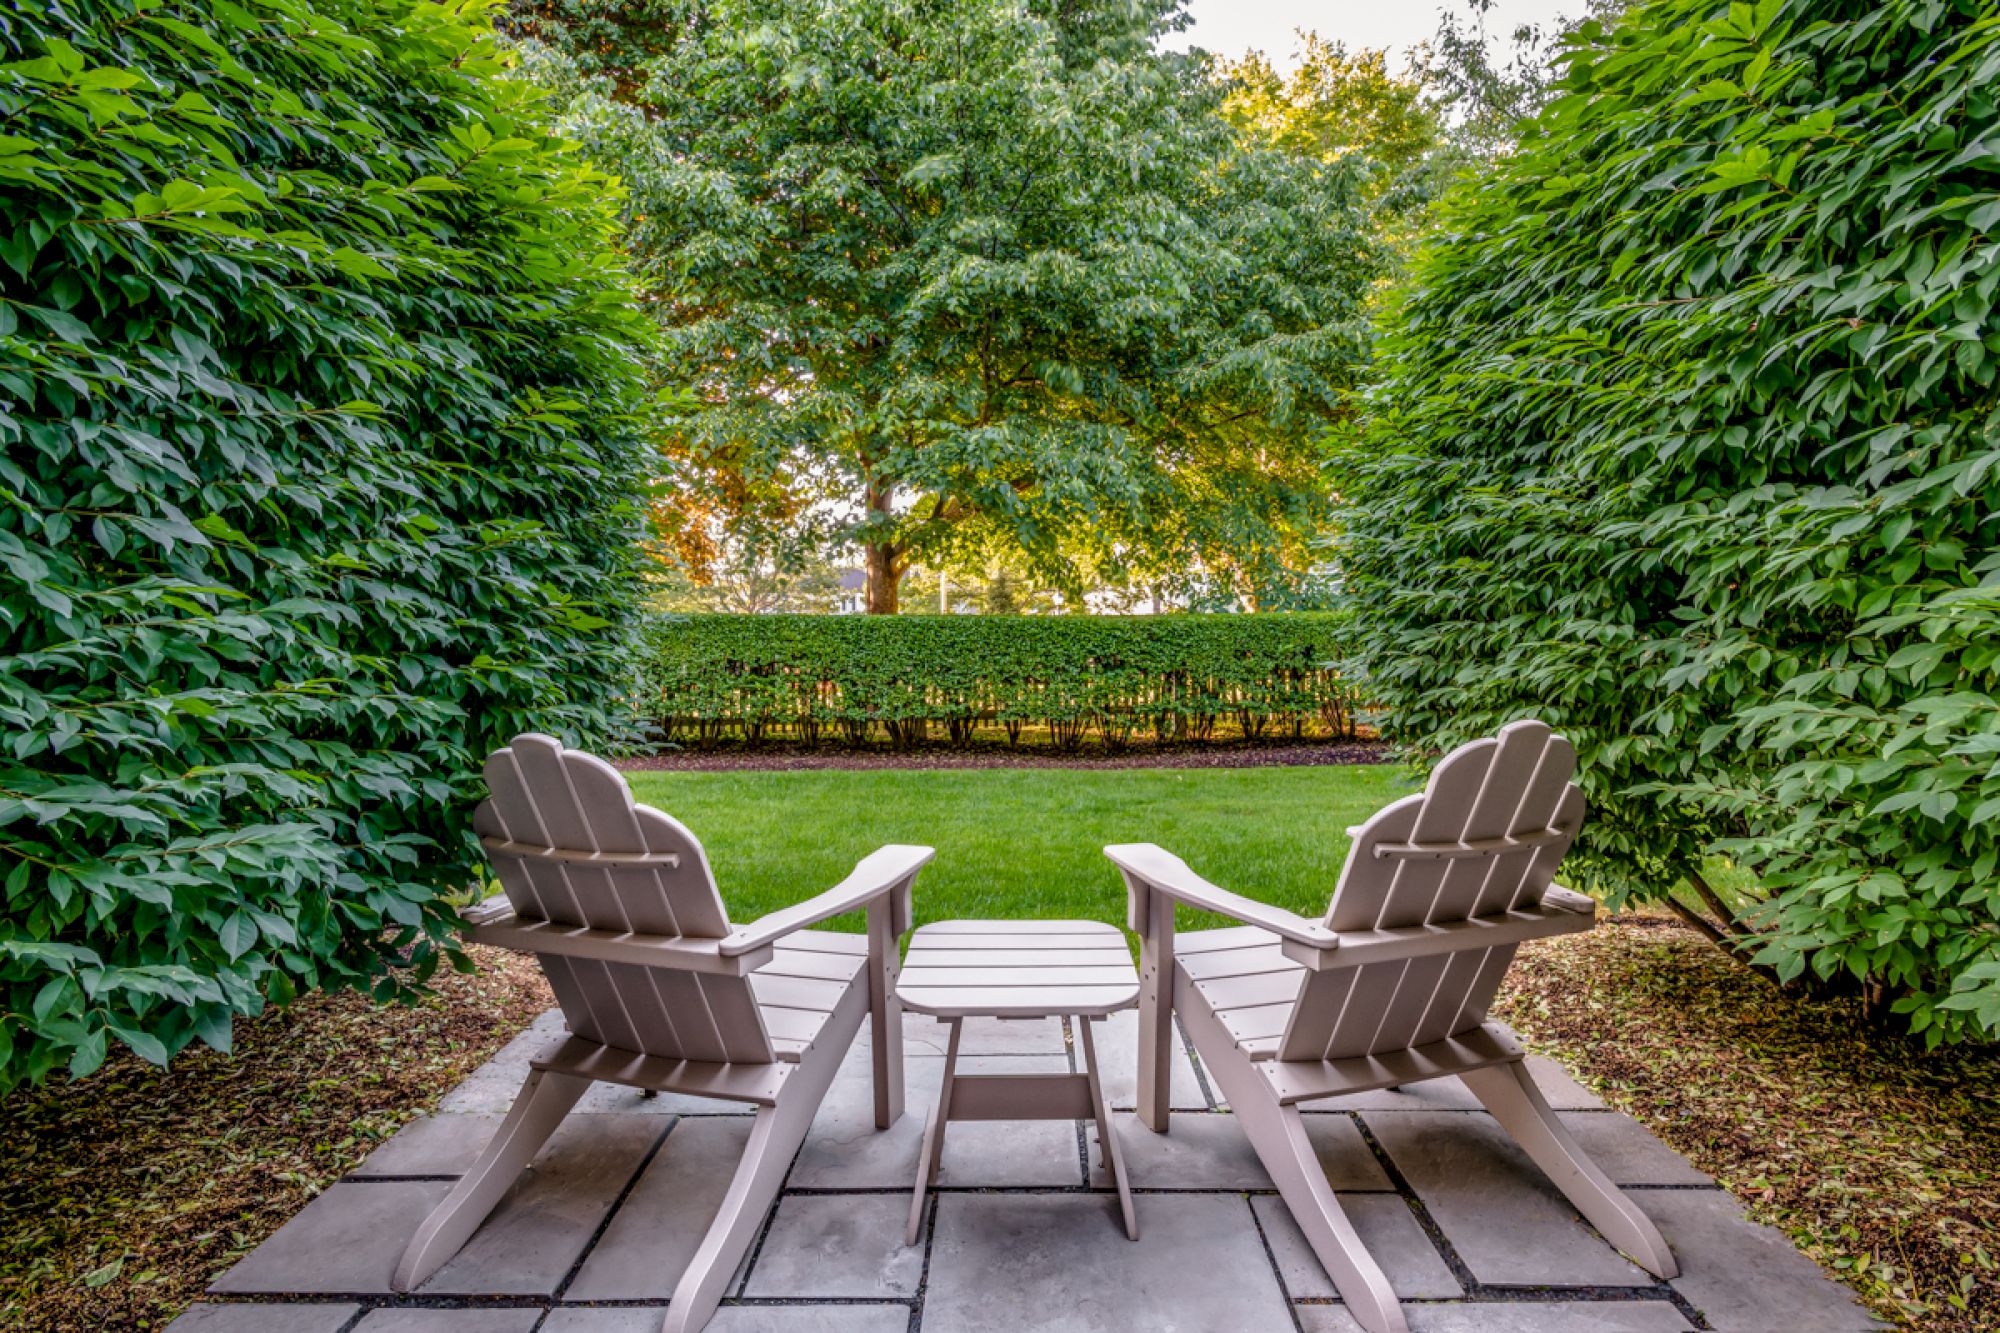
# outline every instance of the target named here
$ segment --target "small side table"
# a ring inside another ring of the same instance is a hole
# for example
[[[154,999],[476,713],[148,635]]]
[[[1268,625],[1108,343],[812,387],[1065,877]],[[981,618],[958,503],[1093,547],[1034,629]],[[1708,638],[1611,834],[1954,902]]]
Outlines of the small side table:
[[[1056,920],[952,920],[922,926],[913,936],[896,991],[903,1008],[945,1020],[950,1031],[939,1099],[927,1125],[906,1235],[907,1244],[916,1244],[928,1182],[938,1170],[948,1121],[1095,1119],[1104,1160],[1117,1186],[1126,1233],[1136,1242],[1138,1231],[1129,1185],[1100,1080],[1091,1021],[1136,1005],[1140,985],[1124,936],[1116,927],[1099,922]],[[1063,1074],[957,1074],[962,1020],[968,1017],[1028,1018],[1060,1015],[1070,1017],[1083,1055],[1084,1072]]]

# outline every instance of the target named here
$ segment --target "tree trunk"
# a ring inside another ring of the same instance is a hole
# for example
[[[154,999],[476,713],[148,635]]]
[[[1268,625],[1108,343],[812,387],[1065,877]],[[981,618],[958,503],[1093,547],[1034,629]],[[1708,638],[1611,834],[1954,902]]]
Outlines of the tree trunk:
[[[904,570],[900,560],[901,553],[893,541],[869,542],[864,545],[866,581],[866,613],[873,615],[892,615],[897,613],[900,578]],[[887,524],[892,517],[893,486],[885,483],[879,484],[871,479],[867,484],[866,503],[871,523]]]
[[[866,584],[866,613],[873,615],[895,615],[898,611],[900,573],[896,567],[896,551],[892,544],[870,544],[865,547]]]

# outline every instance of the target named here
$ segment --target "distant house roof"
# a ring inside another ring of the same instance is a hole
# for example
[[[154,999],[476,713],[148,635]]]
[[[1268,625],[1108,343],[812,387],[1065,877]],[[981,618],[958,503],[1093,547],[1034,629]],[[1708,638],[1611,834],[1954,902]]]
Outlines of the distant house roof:
[[[866,589],[867,577],[865,570],[846,570],[841,572],[839,579],[839,586],[842,591],[861,591]]]

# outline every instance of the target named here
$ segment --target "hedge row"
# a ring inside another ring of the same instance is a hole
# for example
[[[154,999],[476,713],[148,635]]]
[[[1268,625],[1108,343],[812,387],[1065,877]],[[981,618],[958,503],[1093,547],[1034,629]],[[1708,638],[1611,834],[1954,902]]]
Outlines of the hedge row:
[[[1024,726],[1047,727],[1053,744],[1072,749],[1094,730],[1106,744],[1119,745],[1143,728],[1161,739],[1206,739],[1220,719],[1233,718],[1248,736],[1273,731],[1354,734],[1353,692],[1329,665],[1337,655],[1337,616],[1301,614],[1260,616],[1082,617],[884,617],[699,615],[664,619],[652,627],[643,706],[668,739],[711,741],[731,733],[753,742],[783,731],[813,744],[830,733],[860,744],[879,730],[899,745],[924,740],[936,724],[955,743],[964,743],[979,722],[1000,723],[1015,740]]]
[[[410,994],[456,948],[451,901],[483,865],[468,824],[486,751],[528,726],[586,741],[609,725],[636,607],[632,565],[646,457],[637,434],[647,330],[614,254],[610,183],[543,128],[533,90],[506,76],[481,8],[395,0],[294,0],[247,6],[216,0],[17,0],[0,27],[0,729],[0,1092],[62,1066],[87,1075],[117,1043],[161,1064],[193,1039],[227,1050],[233,1019],[312,988],[363,988],[382,1000]]]

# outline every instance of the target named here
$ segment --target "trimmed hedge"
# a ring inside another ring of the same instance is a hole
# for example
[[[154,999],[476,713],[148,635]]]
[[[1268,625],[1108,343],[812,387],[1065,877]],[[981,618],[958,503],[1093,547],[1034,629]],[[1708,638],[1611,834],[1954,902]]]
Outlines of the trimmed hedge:
[[[2000,299],[2000,14],[1989,0],[1647,0],[1580,27],[1552,102],[1495,170],[1452,200],[1384,337],[1364,434],[1336,480],[1348,503],[1337,557],[1353,607],[1356,660],[1398,740],[1439,749],[1532,711],[1577,742],[1591,816],[1564,873],[1613,897],[1658,897],[1684,879],[1712,916],[1689,915],[1780,979],[1858,986],[1878,1012],[1892,1004],[1927,1041],[2000,1039]],[[1746,906],[1704,880],[1714,853],[1734,858],[1761,886]]]
[[[0,879],[0,1091],[61,1066],[86,1075],[116,1042],[162,1064],[192,1038],[226,1049],[233,1017],[319,986],[406,997],[454,949],[451,897],[481,872],[468,821],[487,748],[527,725],[580,738],[601,730],[628,674],[644,455],[632,426],[644,387],[632,355],[648,336],[614,255],[610,183],[540,127],[535,93],[506,74],[480,10],[401,0],[292,0],[247,8],[217,0],[19,0],[0,30],[0,633]]]
[[[1313,729],[1351,737],[1354,728],[1353,693],[1329,665],[1339,654],[1337,615],[1292,614],[1148,617],[692,616],[664,619],[652,628],[642,707],[670,739],[683,734],[705,742],[733,732],[752,742],[785,730],[812,744],[828,733],[862,743],[878,728],[899,745],[923,740],[937,724],[952,741],[962,744],[979,722],[999,723],[1016,739],[1024,726],[1046,726],[1055,745],[1074,749],[1092,731],[1115,746],[1142,728],[1163,739],[1205,739],[1220,718],[1233,717],[1247,735]]]

